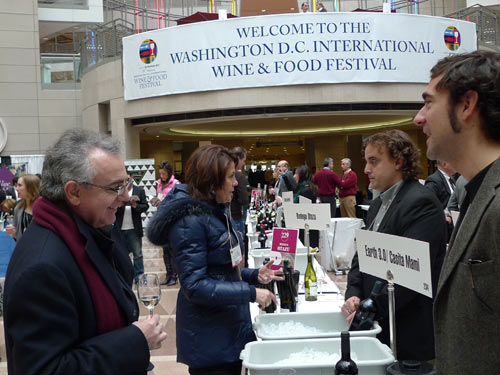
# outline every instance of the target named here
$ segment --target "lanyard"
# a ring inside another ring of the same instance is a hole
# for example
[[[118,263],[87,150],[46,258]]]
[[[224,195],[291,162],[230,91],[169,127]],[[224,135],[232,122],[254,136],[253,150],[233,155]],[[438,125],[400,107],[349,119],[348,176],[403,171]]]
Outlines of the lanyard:
[[[228,232],[230,247],[231,250],[234,247],[231,233],[232,232],[232,228],[230,227],[229,220],[229,219],[225,212],[224,215],[226,219],[227,228]],[[242,277],[241,272],[239,266],[235,268],[237,268],[240,281],[242,280]],[[233,229],[233,232],[235,235],[241,250],[241,246],[239,238],[236,233],[235,234]]]

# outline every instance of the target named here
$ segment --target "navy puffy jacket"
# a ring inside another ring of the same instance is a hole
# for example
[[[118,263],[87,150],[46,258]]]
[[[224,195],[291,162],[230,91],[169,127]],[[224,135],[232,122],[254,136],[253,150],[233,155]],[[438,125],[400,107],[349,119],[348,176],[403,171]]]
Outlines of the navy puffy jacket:
[[[252,327],[248,303],[256,300],[255,286],[258,282],[258,269],[242,269],[242,281],[240,281],[237,270],[231,266],[230,248],[239,242],[234,232],[231,228],[232,235],[229,239],[227,209],[229,205],[221,205],[214,202],[208,203],[191,198],[185,185],[178,184],[163,200],[155,216],[148,225],[147,234],[151,242],[160,246],[169,243],[174,254],[180,281],[181,291],[178,295],[176,320],[177,348],[178,361],[194,368],[200,368],[238,361],[241,351],[247,343],[256,339]]]

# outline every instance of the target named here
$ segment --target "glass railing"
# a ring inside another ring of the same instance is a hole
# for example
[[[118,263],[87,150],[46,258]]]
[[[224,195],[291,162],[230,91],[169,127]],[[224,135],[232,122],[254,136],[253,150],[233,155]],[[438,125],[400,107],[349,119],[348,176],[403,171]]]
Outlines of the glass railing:
[[[81,78],[80,73],[80,56],[71,54],[43,54],[40,56],[41,74],[41,78],[42,88],[47,89],[71,89],[80,88],[80,82]]]
[[[88,0],[38,0],[38,7],[47,8],[88,8]]]

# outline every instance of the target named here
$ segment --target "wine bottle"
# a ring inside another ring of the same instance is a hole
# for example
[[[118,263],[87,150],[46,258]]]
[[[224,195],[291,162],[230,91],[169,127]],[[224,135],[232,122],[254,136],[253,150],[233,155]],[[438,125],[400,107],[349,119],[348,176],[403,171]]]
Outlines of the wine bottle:
[[[358,374],[358,368],[355,362],[351,360],[350,347],[350,339],[349,332],[345,331],[341,333],[341,359],[336,363],[335,368],[335,375],[354,375]]]
[[[262,284],[262,288],[269,290],[270,292],[274,294],[274,290],[275,282],[273,279],[272,281],[266,284]],[[270,305],[269,305],[263,310],[267,313],[273,313],[275,312],[277,307],[274,301],[271,301]],[[263,266],[264,265],[268,264],[270,260],[271,259],[266,257],[263,262]]]
[[[317,287],[317,279],[315,270],[314,270],[312,262],[313,255],[309,250],[308,255],[308,261],[304,277],[305,299],[307,301],[316,301],[318,296]]]
[[[281,312],[296,312],[296,298],[295,300],[296,290],[292,274],[292,269],[289,261],[285,259],[283,270],[284,280],[282,281],[282,285],[280,293],[280,304]]]
[[[349,329],[351,331],[370,330],[373,326],[377,310],[375,299],[380,293],[383,287],[383,283],[380,281],[376,281],[374,285],[370,294],[370,297],[362,301],[358,307]]]
[[[262,249],[266,247],[266,244],[267,236],[265,232],[265,226],[261,224],[260,228],[260,232],[258,237],[258,241],[260,244],[260,248]]]

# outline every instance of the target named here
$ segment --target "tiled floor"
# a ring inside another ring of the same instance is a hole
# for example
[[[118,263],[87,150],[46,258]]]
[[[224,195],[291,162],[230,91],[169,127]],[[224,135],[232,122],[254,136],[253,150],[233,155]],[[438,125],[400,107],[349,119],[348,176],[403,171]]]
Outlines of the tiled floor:
[[[188,375],[188,370],[186,365],[176,362],[176,342],[175,327],[176,301],[179,290],[179,284],[171,287],[162,286],[162,296],[159,304],[155,309],[155,313],[160,314],[161,320],[164,324],[168,336],[160,349],[151,352],[151,361],[155,366],[154,372],[150,372],[150,374],[161,375]],[[164,266],[162,256],[162,249],[151,245],[147,240],[143,240],[143,252],[146,272],[157,272],[162,281],[165,276]],[[0,356],[2,360],[0,363],[0,375],[7,375],[7,369],[3,329],[3,319],[0,323]],[[329,271],[329,276],[336,282],[342,292],[346,289],[346,276],[336,276]],[[147,309],[141,305],[140,310],[140,319],[143,319],[148,313]]]

